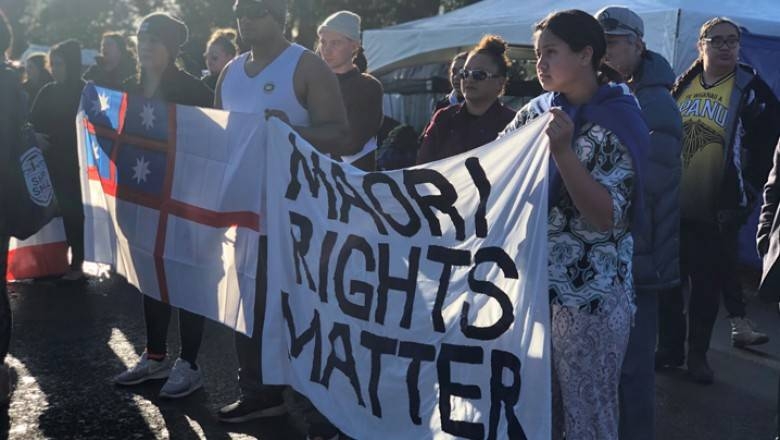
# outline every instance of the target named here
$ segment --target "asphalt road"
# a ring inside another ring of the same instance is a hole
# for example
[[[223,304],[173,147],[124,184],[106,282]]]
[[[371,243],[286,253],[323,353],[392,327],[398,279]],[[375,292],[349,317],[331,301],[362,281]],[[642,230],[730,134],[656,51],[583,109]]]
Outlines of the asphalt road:
[[[203,389],[184,399],[170,401],[157,397],[162,380],[132,388],[117,388],[109,379],[136,361],[143,350],[144,333],[140,295],[118,278],[105,280],[91,279],[84,285],[64,287],[51,282],[11,285],[11,297],[14,320],[11,352],[7,361],[15,371],[15,389],[8,411],[0,414],[0,433],[12,439],[249,439],[302,439],[302,419],[295,414],[267,420],[237,425],[220,425],[215,416],[217,408],[237,398],[236,365],[231,332],[221,325],[207,322],[199,363],[205,372]],[[749,314],[774,340],[752,351],[732,349],[728,341],[728,322],[720,318],[713,339],[710,361],[716,373],[716,383],[710,386],[695,385],[686,380],[682,370],[665,371],[657,375],[658,440],[768,440],[772,437],[780,363],[780,318],[774,308],[752,301]],[[170,352],[178,352],[175,334],[177,323],[173,318],[169,331]]]

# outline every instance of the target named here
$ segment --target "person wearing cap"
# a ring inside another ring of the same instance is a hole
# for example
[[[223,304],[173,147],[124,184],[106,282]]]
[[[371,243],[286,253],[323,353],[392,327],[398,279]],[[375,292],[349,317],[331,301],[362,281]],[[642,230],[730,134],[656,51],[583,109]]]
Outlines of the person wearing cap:
[[[178,68],[175,63],[181,47],[188,39],[188,28],[183,22],[165,13],[153,13],[144,18],[138,29],[138,59],[141,69],[137,76],[127,79],[122,88],[129,93],[142,95],[150,99],[158,99],[172,103],[192,106],[209,107],[213,106],[213,95],[209,88],[199,80]],[[167,360],[167,331],[173,306],[143,294],[144,317],[146,326],[146,348],[138,363],[114,378],[115,384],[125,386],[136,385],[152,379],[168,378],[160,391],[160,397],[177,398],[187,396],[202,387],[202,372],[196,361],[200,346],[204,323],[204,317],[179,309],[179,333],[181,341],[181,351],[173,366]]]
[[[646,159],[648,164],[643,173],[645,209],[650,224],[644,234],[634,231],[633,273],[636,310],[620,378],[620,438],[636,440],[655,440],[655,383],[654,358],[657,330],[658,296],[679,285],[679,189],[681,173],[680,157],[682,132],[681,116],[670,91],[675,79],[671,66],[661,55],[647,49],[643,41],[644,27],[642,19],[627,7],[611,6],[602,9],[595,14],[605,31],[607,44],[606,62],[623,76],[638,100],[650,132],[650,147]]]
[[[84,219],[79,170],[76,127],[74,123],[85,83],[81,78],[81,45],[78,41],[71,39],[55,44],[49,51],[49,62],[54,80],[40,90],[31,107],[30,120],[37,132],[45,136],[50,144],[45,153],[54,192],[61,212],[68,245],[71,251],[71,258],[69,270],[61,279],[67,282],[76,282],[84,279],[82,268],[84,260]]]
[[[233,7],[240,37],[252,49],[233,59],[223,70],[216,87],[215,105],[226,110],[265,114],[266,119],[276,117],[293,127],[295,131],[322,153],[341,156],[349,153],[342,140],[349,136],[346,113],[339,89],[338,80],[326,63],[315,54],[299,45],[290,43],[284,36],[287,8],[286,0],[237,0]],[[267,286],[267,238],[265,230],[261,230],[260,235],[253,332],[251,338],[236,332],[235,341],[239,367],[238,377],[241,394],[238,400],[221,408],[218,413],[219,420],[228,423],[238,423],[260,418],[277,416],[288,412],[282,394],[284,387],[263,385],[260,355]],[[311,409],[308,424],[309,438],[336,439],[339,431]]]
[[[680,194],[681,214],[681,272],[684,280],[690,277],[690,295],[687,318],[688,344],[687,361],[688,377],[697,383],[712,384],[715,374],[706,360],[722,293],[731,325],[731,343],[738,347],[768,342],[767,335],[755,330],[754,324],[745,317],[745,306],[738,275],[738,238],[740,229],[760,201],[760,193],[772,165],[772,153],[779,134],[780,106],[773,92],[752,67],[738,62],[741,28],[728,18],[717,17],[705,22],[700,29],[697,45],[700,57],[676,81],[672,90],[683,119],[682,177]],[[680,367],[685,361],[686,326],[682,288],[673,293],[659,297],[659,334],[656,361],[656,367]]]
[[[354,62],[355,57],[362,52],[361,43],[361,17],[351,11],[339,11],[328,17],[318,28],[318,52],[338,79],[342,98],[347,112],[350,134],[345,143],[351,153],[340,158],[365,171],[373,171],[376,167],[375,153],[377,146],[376,137],[383,122],[382,101],[383,91],[381,83],[371,75],[360,72]]]

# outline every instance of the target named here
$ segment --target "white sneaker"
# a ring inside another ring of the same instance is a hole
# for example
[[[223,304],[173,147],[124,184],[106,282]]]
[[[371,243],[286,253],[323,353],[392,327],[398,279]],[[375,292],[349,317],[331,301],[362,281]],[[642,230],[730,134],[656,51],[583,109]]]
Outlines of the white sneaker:
[[[175,363],[166,382],[161,389],[159,396],[169,398],[178,398],[186,396],[192,393],[202,387],[202,377],[200,369],[195,370],[188,361],[178,358]]]
[[[135,385],[153,379],[160,379],[168,377],[170,371],[170,367],[164,360],[160,361],[149,359],[145,351],[140,360],[131,368],[115,377],[113,383],[120,385]]]

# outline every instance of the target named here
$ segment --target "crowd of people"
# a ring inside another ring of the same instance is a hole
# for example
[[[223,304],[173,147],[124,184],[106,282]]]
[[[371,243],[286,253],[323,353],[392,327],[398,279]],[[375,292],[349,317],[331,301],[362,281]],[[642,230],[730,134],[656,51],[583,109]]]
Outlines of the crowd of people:
[[[471,49],[453,57],[449,70],[453,90],[438,103],[422,135],[382,114],[382,84],[368,73],[361,45],[361,16],[349,11],[334,12],[320,24],[315,52],[286,39],[287,0],[236,0],[233,7],[237,29],[215,29],[205,49],[202,79],[180,69],[175,61],[190,33],[185,23],[164,11],[147,15],[136,30],[137,45],[117,31],[104,33],[96,63],[82,74],[80,43],[71,39],[52,46],[48,54],[32,54],[25,59],[22,77],[5,57],[13,39],[7,20],[0,22],[0,163],[9,163],[8,145],[22,124],[29,120],[44,148],[72,256],[64,281],[83,280],[84,225],[74,120],[85,81],[173,103],[261,114],[283,120],[321,152],[367,171],[394,169],[450,158],[509,135],[543,114],[551,114],[545,129],[550,154],[548,207],[549,293],[551,308],[553,438],[655,439],[655,369],[686,366],[691,381],[710,385],[716,376],[706,359],[722,296],[731,326],[731,343],[737,348],[769,341],[747,317],[737,258],[738,231],[763,200],[757,251],[773,265],[777,255],[774,218],[780,192],[778,188],[780,103],[753,68],[738,61],[742,28],[729,18],[712,18],[700,28],[697,61],[677,79],[664,56],[645,48],[643,19],[626,7],[608,6],[591,15],[578,9],[551,13],[533,27],[537,77],[545,92],[517,111],[501,103],[511,64],[506,41],[496,35],[487,35]],[[165,339],[173,307],[143,295],[146,348],[137,364],[113,378],[116,385],[131,386],[153,379],[166,379],[159,396],[179,399],[202,387],[204,373],[196,363],[205,318],[179,309],[180,353],[172,363]],[[240,397],[219,410],[218,420],[234,424],[285,413],[284,387],[263,385],[260,352],[265,300],[256,301],[253,337],[235,333]],[[309,439],[338,439],[339,431],[302,396],[294,395],[306,409]],[[11,316],[3,278],[0,311],[0,360],[8,353]],[[255,292],[266,294],[267,236],[261,231]],[[4,277],[8,238],[2,220],[14,211],[0,209],[0,270]],[[767,268],[761,288],[775,302],[779,285]],[[8,368],[0,368],[0,399],[8,400]],[[30,112],[8,106],[15,96],[26,97]]]

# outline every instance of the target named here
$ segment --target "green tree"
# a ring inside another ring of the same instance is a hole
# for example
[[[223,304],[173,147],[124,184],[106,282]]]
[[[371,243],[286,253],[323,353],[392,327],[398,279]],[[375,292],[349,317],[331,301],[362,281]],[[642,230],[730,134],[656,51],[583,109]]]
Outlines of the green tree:
[[[97,47],[101,35],[107,28],[107,24],[111,23],[113,29],[126,30],[131,26],[131,20],[138,16],[137,11],[133,5],[125,1],[117,0],[104,0],[100,1],[90,0],[33,0],[28,3],[22,23],[27,26],[27,39],[33,43],[50,45],[69,38],[76,38],[86,47]]]
[[[185,61],[190,70],[198,70],[202,62],[201,58],[207,38],[214,27],[236,27],[232,14],[233,0],[0,0],[0,7],[13,11],[12,24],[20,21],[26,29],[26,41],[39,44],[52,44],[70,38],[77,38],[86,47],[98,48],[102,32],[115,29],[132,35],[140,18],[149,13],[158,10],[169,12],[182,18],[190,29],[190,41],[185,47]],[[288,35],[301,44],[312,48],[316,39],[316,27],[331,13],[344,9],[351,10],[361,15],[364,29],[378,28],[430,16],[475,2],[477,0],[289,0]]]
[[[111,30],[132,34],[140,17],[154,10],[179,11],[178,0],[28,0],[20,23],[26,27],[27,40],[31,43],[50,45],[69,38],[78,39],[84,47],[98,48],[102,33]]]

